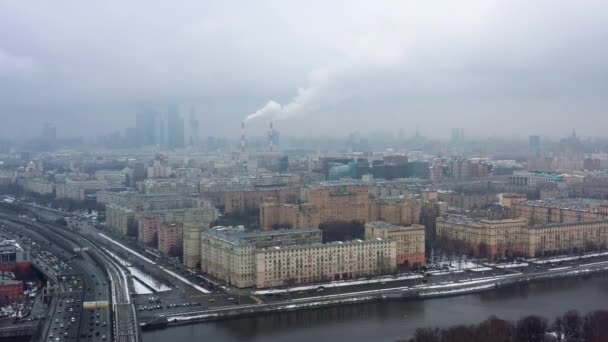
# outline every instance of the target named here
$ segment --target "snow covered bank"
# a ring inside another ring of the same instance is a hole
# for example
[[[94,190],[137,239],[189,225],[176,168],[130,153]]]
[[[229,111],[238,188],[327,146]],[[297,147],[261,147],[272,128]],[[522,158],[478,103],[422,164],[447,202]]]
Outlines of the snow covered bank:
[[[150,259],[129,248],[121,243],[114,240],[102,233],[98,233],[98,235],[107,240],[120,247],[134,255],[147,262],[154,265],[156,263]]]
[[[518,262],[514,263],[510,263],[494,264],[488,264],[488,266],[492,266],[498,268],[504,269],[517,268],[527,267],[530,265],[527,263],[523,262],[519,263]]]
[[[311,290],[315,290],[321,287],[326,288],[335,288],[340,287],[360,285],[371,284],[386,283],[390,282],[423,278],[422,275],[415,274],[413,275],[407,275],[395,277],[386,277],[370,279],[364,279],[349,281],[337,281],[333,282],[299,286],[289,288],[281,289],[277,289],[253,291],[252,293],[258,295],[274,294],[283,293],[303,291]]]
[[[172,289],[163,284],[149,275],[134,267],[127,267],[132,276],[143,283],[150,288],[157,292],[162,292],[171,290]]]
[[[446,296],[450,295],[467,293],[471,292],[475,292],[488,289],[491,289],[495,287],[495,284],[487,284],[483,285],[474,287],[470,287],[440,291],[433,291],[420,293],[420,297],[439,296]]]
[[[530,262],[537,264],[556,263],[566,261],[578,260],[582,259],[591,258],[595,257],[608,256],[608,252],[603,252],[599,253],[593,253],[580,255],[570,256],[562,256],[553,258],[543,259],[529,259]]]
[[[135,278],[133,278],[133,282],[134,288],[135,293],[139,295],[150,294],[154,293],[150,290],[142,283],[137,279]]]
[[[189,285],[201,292],[207,294],[211,293],[211,292],[201,287],[176,273],[172,271],[165,268],[162,268],[162,270],[176,278]]]

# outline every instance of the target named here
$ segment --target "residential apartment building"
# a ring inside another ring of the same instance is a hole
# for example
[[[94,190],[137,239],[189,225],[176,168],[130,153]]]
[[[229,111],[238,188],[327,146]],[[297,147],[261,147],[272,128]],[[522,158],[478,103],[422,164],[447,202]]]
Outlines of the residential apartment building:
[[[467,253],[492,257],[512,256],[521,255],[532,257],[606,249],[608,245],[608,220],[599,220],[595,221],[552,223],[530,226],[525,218],[498,220],[476,220],[459,216],[448,215],[437,219],[437,233],[439,238],[445,241],[457,241],[463,243]]]
[[[209,228],[211,221],[201,220],[201,217],[197,215],[196,211],[186,211],[183,224],[183,264],[187,267],[191,268],[200,267],[201,259],[201,233]],[[214,212],[213,221],[217,216],[217,211]],[[207,217],[209,220],[211,217]]]
[[[365,226],[365,239],[370,240],[376,238],[387,239],[396,241],[396,261],[397,265],[404,265],[410,267],[417,268],[425,265],[425,227],[418,224],[414,224],[407,226],[396,225],[382,221],[369,222]]]
[[[383,198],[371,200],[370,203],[369,216],[366,221],[385,221],[394,225],[407,225],[418,224],[420,221],[420,206],[417,200],[412,198]]]
[[[172,172],[172,168],[168,165],[164,165],[160,160],[155,160],[152,166],[148,167],[147,170],[147,178],[167,178],[171,176]]]
[[[498,199],[497,194],[493,193],[474,193],[470,194],[460,193],[452,191],[438,191],[437,196],[439,201],[447,203],[448,207],[452,207],[470,210],[470,209],[481,208],[491,204],[496,203]]]
[[[600,220],[598,221],[556,223],[539,225],[531,227],[527,230],[528,244],[528,255],[532,257],[539,256],[570,253],[574,253],[582,251],[607,250],[608,244],[608,220]]]
[[[23,179],[19,180],[19,184],[22,186],[25,191],[35,193],[41,195],[52,195],[55,190],[55,183],[54,183],[42,178],[34,178],[32,179]]]
[[[298,227],[317,227],[322,223],[334,221],[349,221],[356,220],[364,223],[368,221],[370,213],[368,195],[368,185],[340,185],[338,186],[318,186],[303,189],[303,197],[308,203],[294,205],[271,201],[260,206],[260,225],[262,229],[270,229],[275,226]]]
[[[74,181],[67,179],[65,183],[56,184],[56,199],[69,199],[79,201],[83,201],[88,198],[94,199],[95,194],[101,190],[106,189],[124,189],[124,185],[120,183],[116,183],[112,184],[105,181],[96,180]]]
[[[296,187],[280,187],[276,188],[253,189],[247,190],[228,191],[224,193],[224,210],[227,213],[259,209],[260,205],[266,201],[273,200],[279,203],[297,203],[300,197],[300,189]]]
[[[161,224],[158,230],[158,250],[163,253],[169,255],[182,257],[183,239],[183,223],[169,223],[167,224]]]
[[[336,242],[325,244],[296,245],[284,247],[272,247],[255,250],[255,284],[256,288],[262,288],[351,279],[381,275],[393,272],[396,268],[396,261],[397,241],[377,238],[372,240],[357,240],[346,242]]]
[[[258,231],[246,232],[243,228],[225,227],[215,227],[201,233],[201,270],[230,284],[239,288],[255,286],[256,282],[255,259],[255,253],[256,249],[278,246],[284,246],[318,243],[322,242],[322,233],[318,228],[304,229],[287,229],[268,231]]]
[[[156,247],[158,244],[158,232],[161,225],[161,219],[159,216],[151,215],[144,215],[138,218],[138,241],[139,241],[150,247]]]
[[[139,184],[144,193],[169,193],[189,195],[193,195],[198,193],[199,189],[198,184],[194,182],[189,182],[182,179],[148,179],[138,184]]]
[[[127,207],[122,206],[118,205],[106,205],[106,223],[107,227],[116,231],[124,235],[137,236],[137,225],[135,219],[135,211]]]
[[[155,217],[160,219],[161,223],[171,223],[175,222],[180,223],[184,223],[187,219],[188,215],[190,215],[194,221],[202,225],[206,225],[208,227],[210,223],[217,219],[217,209],[213,207],[204,207],[202,208],[189,208],[175,209],[153,210],[147,210],[136,213],[135,217],[137,221],[142,217]]]
[[[540,201],[520,201],[511,204],[512,213],[512,217],[519,218],[519,217],[528,219],[532,225],[538,225],[552,223],[560,223],[593,221],[607,219],[608,217],[608,204],[600,201],[581,199],[552,199]]]
[[[518,256],[527,255],[527,243],[525,234],[528,224],[527,219],[513,219],[499,220],[477,219],[470,218],[460,215],[445,215],[442,217],[437,218],[436,228],[437,240],[444,241],[460,242],[464,244],[461,247],[463,252],[474,255],[478,255],[487,257]]]

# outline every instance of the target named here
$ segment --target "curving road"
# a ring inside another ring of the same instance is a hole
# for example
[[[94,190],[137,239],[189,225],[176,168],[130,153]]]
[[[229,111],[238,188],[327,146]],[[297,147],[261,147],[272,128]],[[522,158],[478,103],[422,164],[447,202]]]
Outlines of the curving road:
[[[70,253],[75,250],[86,250],[70,261],[75,273],[82,275],[81,282],[72,284],[73,278],[62,277],[59,283],[59,290],[51,308],[50,319],[43,335],[46,341],[52,342],[71,341],[84,341],[103,342],[113,340],[119,342],[140,342],[140,332],[134,305],[130,302],[129,287],[129,280],[124,271],[106,254],[85,238],[75,233],[54,225],[35,222],[4,213],[0,213],[0,218],[26,229],[29,234],[40,240],[53,241],[47,247],[58,253]]]

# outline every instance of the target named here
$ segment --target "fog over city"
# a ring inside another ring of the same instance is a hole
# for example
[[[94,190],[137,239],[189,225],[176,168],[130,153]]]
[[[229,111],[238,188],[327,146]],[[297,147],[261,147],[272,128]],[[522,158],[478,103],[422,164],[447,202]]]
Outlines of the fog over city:
[[[402,1],[308,1],[304,2],[268,1],[112,1],[108,2],[48,1],[34,4],[22,1],[1,1],[0,11],[0,135],[9,138],[38,136],[42,122],[51,122],[62,136],[95,136],[123,130],[134,123],[136,114],[149,108],[165,111],[168,106],[177,105],[183,114],[196,113],[202,135],[238,137],[240,122],[247,118],[250,132],[263,134],[271,118],[284,134],[293,136],[344,135],[354,131],[366,132],[403,130],[412,136],[417,128],[427,137],[449,137],[451,127],[466,127],[468,136],[526,137],[530,134],[562,136],[576,128],[581,136],[604,136],[608,101],[608,2],[591,0],[583,2],[527,1],[464,1],[442,2]]]

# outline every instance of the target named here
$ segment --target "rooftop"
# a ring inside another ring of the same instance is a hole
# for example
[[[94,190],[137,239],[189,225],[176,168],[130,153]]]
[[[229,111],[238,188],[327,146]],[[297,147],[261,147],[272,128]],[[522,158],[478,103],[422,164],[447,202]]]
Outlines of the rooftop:
[[[328,243],[319,243],[307,244],[291,245],[287,246],[263,248],[258,249],[258,251],[269,251],[292,250],[296,250],[316,248],[322,248],[332,246],[347,246],[365,244],[372,244],[382,242],[390,242],[394,240],[386,240],[379,238],[372,238],[374,239],[362,240],[358,239],[349,241],[336,241]]]
[[[321,234],[321,230],[317,228],[306,228],[284,229],[265,231],[245,231],[244,227],[240,226],[236,227],[230,226],[216,226],[203,233],[228,242],[233,244],[242,245],[248,245],[254,243],[248,239],[259,237],[286,235],[300,235],[314,233]]]

